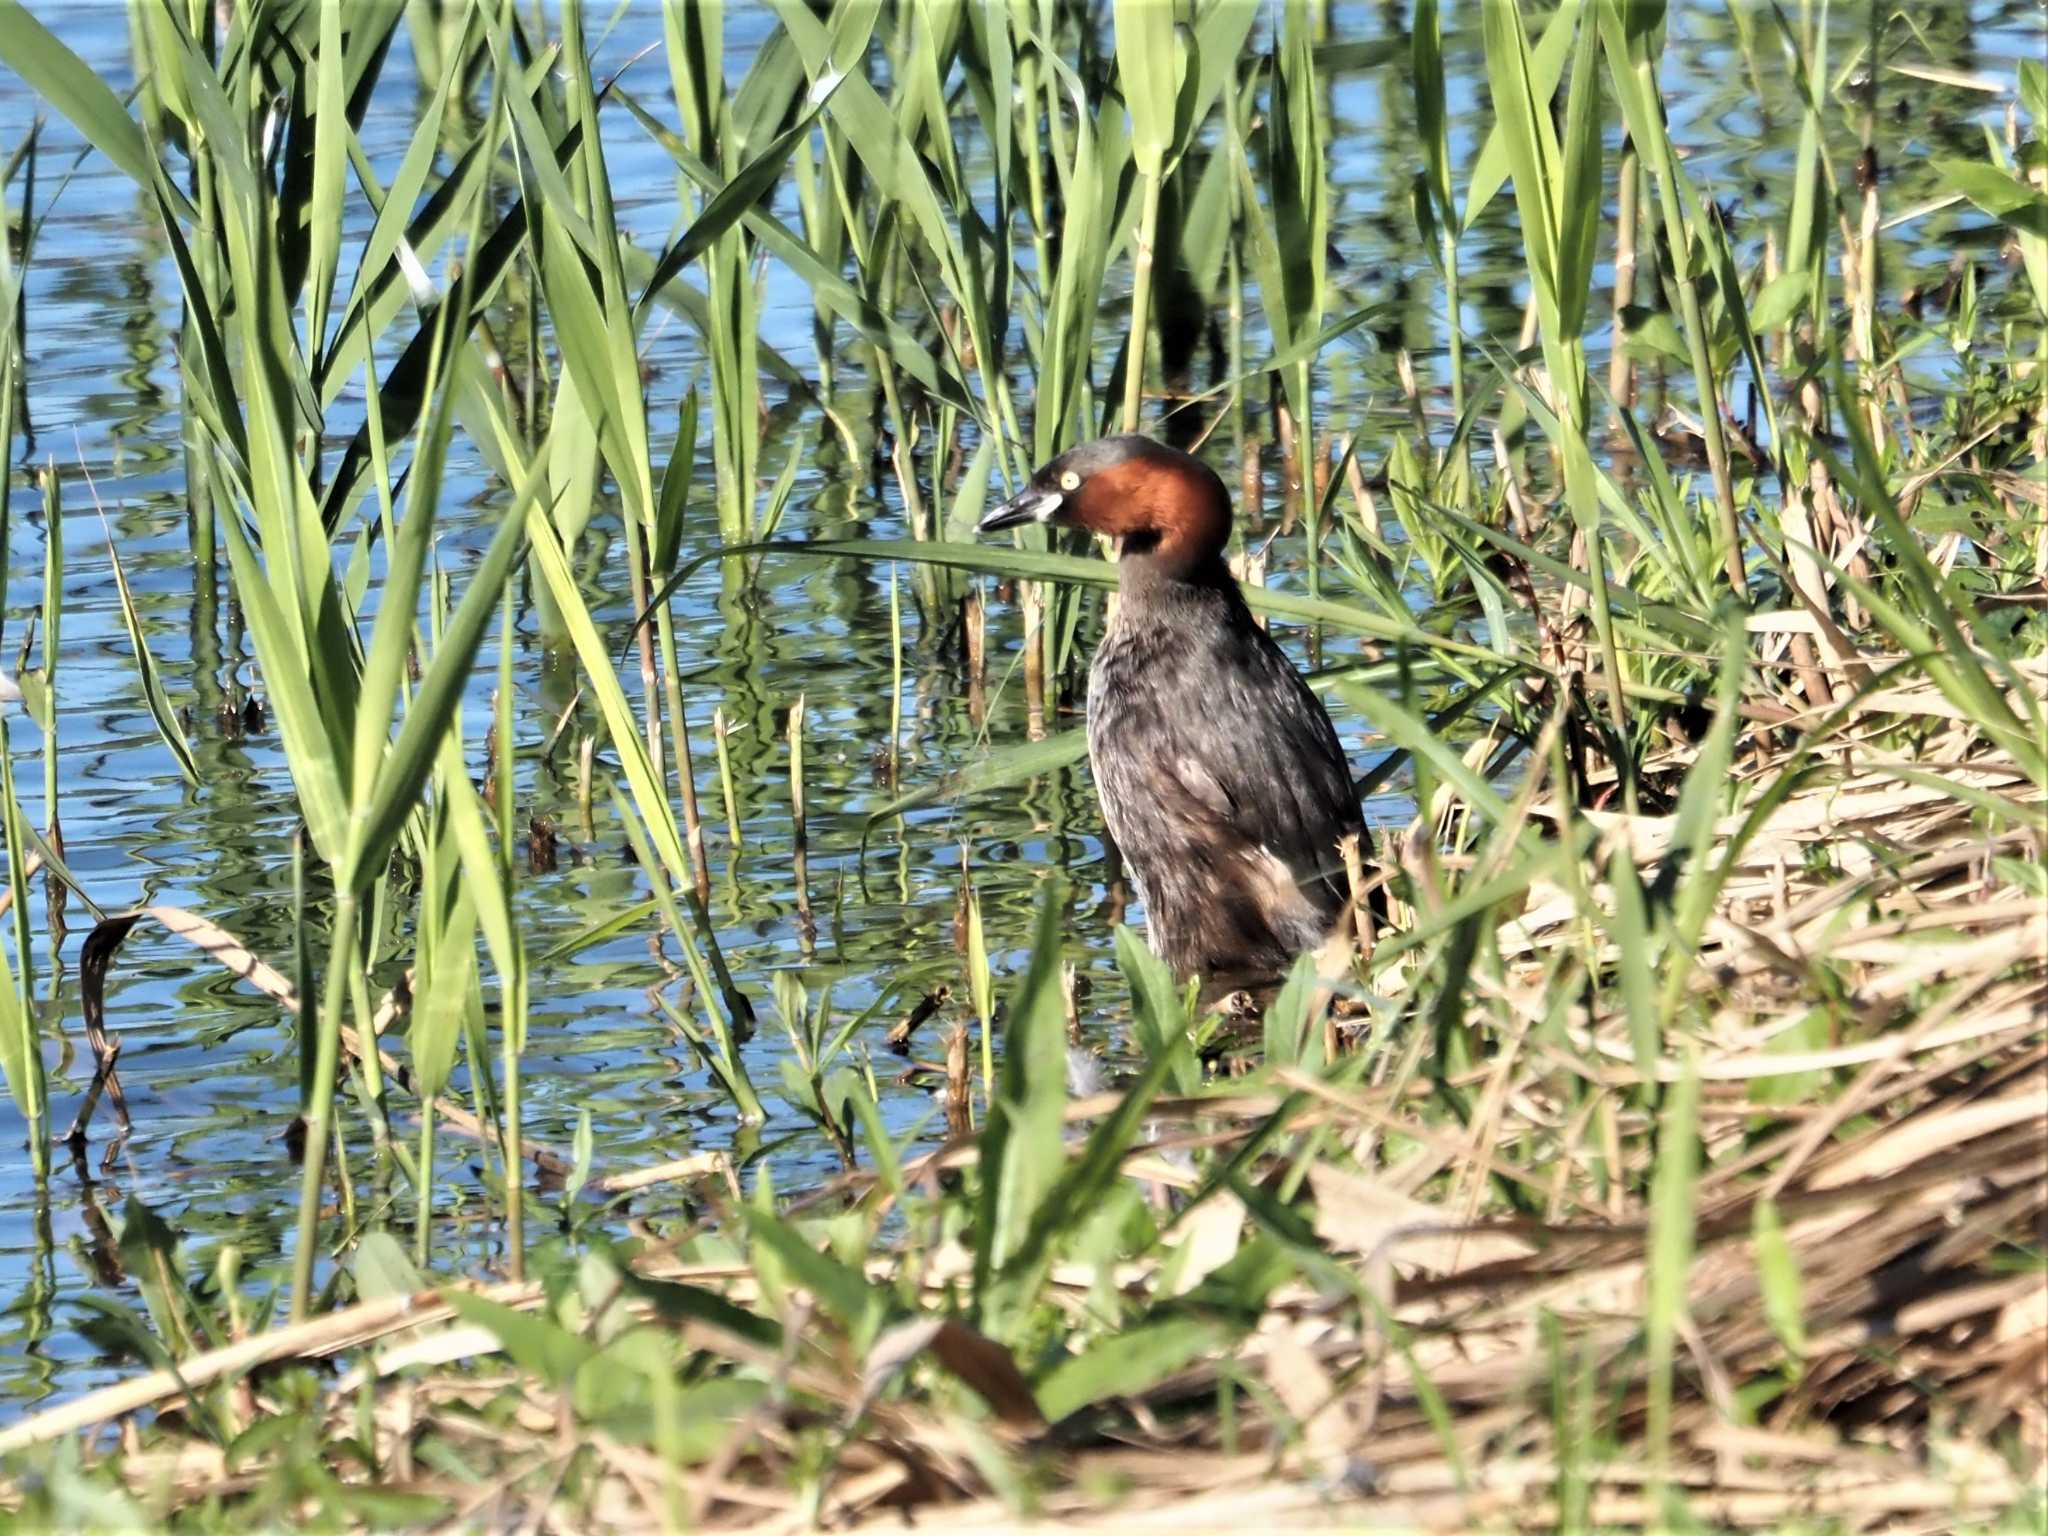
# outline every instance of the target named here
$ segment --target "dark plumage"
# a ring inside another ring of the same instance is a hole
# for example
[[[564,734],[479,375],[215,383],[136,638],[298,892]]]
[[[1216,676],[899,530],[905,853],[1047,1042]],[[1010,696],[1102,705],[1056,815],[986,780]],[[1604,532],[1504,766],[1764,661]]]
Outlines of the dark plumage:
[[[982,531],[1036,521],[1077,526],[1120,537],[1119,604],[1090,670],[1088,727],[1091,762],[1107,826],[1142,888],[1152,946],[1177,973],[1248,979],[1275,975],[1323,940],[1345,910],[1348,890],[1338,843],[1363,825],[1348,766],[1328,714],[1274,642],[1258,627],[1222,557],[1232,521],[1229,497],[1220,479],[1202,461],[1141,436],[1125,435],[1085,444],[1039,468],[1023,491],[982,518]]]

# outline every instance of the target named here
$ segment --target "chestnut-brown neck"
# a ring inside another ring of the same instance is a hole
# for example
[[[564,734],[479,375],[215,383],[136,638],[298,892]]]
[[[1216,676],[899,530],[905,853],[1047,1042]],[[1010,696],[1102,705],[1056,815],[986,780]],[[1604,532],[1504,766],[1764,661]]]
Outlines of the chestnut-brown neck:
[[[1232,515],[1228,494],[1219,478],[1198,460],[1162,448],[1158,454],[1133,458],[1097,473],[1090,480],[1074,519],[1084,527],[1121,538],[1122,583],[1129,587],[1134,579],[1210,583],[1228,577],[1222,556],[1230,534]]]

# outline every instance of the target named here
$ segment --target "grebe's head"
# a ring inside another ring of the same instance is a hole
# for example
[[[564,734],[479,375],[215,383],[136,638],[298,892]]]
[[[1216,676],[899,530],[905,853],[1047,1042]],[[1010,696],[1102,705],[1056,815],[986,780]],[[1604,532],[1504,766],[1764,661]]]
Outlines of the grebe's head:
[[[1185,578],[1219,563],[1231,527],[1231,501],[1220,477],[1201,460],[1141,435],[1124,433],[1083,444],[1039,467],[1019,493],[988,511],[977,526],[980,533],[1034,523],[1079,527],[1121,539],[1123,562],[1147,561],[1162,573]]]

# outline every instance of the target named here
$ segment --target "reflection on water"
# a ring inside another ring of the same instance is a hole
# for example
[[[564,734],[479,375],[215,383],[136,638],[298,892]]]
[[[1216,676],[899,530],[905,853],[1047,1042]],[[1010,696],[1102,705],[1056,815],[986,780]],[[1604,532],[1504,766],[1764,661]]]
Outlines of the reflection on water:
[[[998,968],[1014,964],[1043,878],[1071,875],[1066,939],[1093,981],[1092,1028],[1114,1049],[1119,1009],[1099,822],[1083,768],[966,801],[938,801],[861,840],[866,816],[891,797],[872,759],[889,726],[889,573],[879,566],[782,556],[768,561],[752,589],[707,569],[681,595],[678,639],[715,866],[711,904],[729,960],[765,1024],[747,1049],[774,1120],[747,1133],[645,993],[666,975],[643,930],[596,944],[538,977],[526,1065],[528,1134],[564,1146],[588,1109],[601,1163],[623,1167],[729,1145],[773,1160],[778,1189],[793,1190],[835,1168],[833,1154],[772,1096],[785,1039],[771,1017],[769,974],[795,967],[847,1012],[882,1003],[864,1048],[926,987],[959,979],[953,920],[963,847],[971,859]],[[184,506],[175,346],[179,288],[159,229],[132,184],[93,155],[65,179],[81,145],[62,119],[48,119],[40,145],[37,205],[50,208],[26,282],[29,438],[15,443],[1,663],[12,668],[39,591],[48,530],[31,469],[52,461],[64,478],[65,624],[59,683],[59,806],[69,861],[106,909],[157,900],[194,909],[279,963],[290,955],[292,788],[269,725],[225,727],[256,678],[237,616],[198,580]],[[90,1291],[131,1299],[110,1237],[126,1200],[142,1200],[185,1236],[189,1274],[231,1242],[257,1277],[283,1250],[297,1184],[282,1134],[295,1106],[298,1053],[290,1020],[176,941],[144,926],[117,959],[107,1003],[135,1133],[117,1144],[103,1105],[93,1141],[37,1193],[13,1104],[1,1104],[0,1273],[0,1419],[53,1392],[88,1389],[107,1373],[65,1302]],[[1326,97],[1338,226],[1329,313],[1385,304],[1385,317],[1332,348],[1321,370],[1323,422],[1360,433],[1370,463],[1411,420],[1393,358],[1414,353],[1433,423],[1442,416],[1442,294],[1407,212],[1416,154],[1402,47],[1337,56]],[[1676,136],[1752,251],[1781,208],[1797,125],[1767,9],[1754,18],[1763,108],[1721,6],[1677,6],[1667,72]],[[558,864],[520,892],[534,953],[619,913],[645,893],[614,825],[585,829],[575,803],[575,734],[547,761],[540,749],[576,690],[572,670],[541,656],[530,606],[520,622],[519,815],[548,818],[562,839]],[[920,612],[906,580],[908,694],[901,790],[927,784],[1027,732],[1013,616],[997,602],[986,696],[971,700],[948,614]],[[903,533],[893,480],[846,457],[815,407],[780,413],[762,463],[778,467],[793,445],[803,462],[786,533],[838,537]],[[1932,200],[1931,154],[1971,152],[1996,99],[1958,86],[1886,77],[1882,110],[1888,210]],[[2039,44],[2037,10],[2014,3],[1927,7],[1915,20],[1943,65],[2004,80]],[[1511,345],[1527,289],[1508,198],[1497,199],[1465,241],[1466,332]],[[606,126],[620,219],[646,247],[667,238],[677,211],[670,162],[622,113]],[[116,543],[205,788],[187,789],[152,728],[128,654],[106,553]],[[74,902],[54,998],[43,981],[54,1127],[69,1125],[89,1078],[75,977],[82,922]],[[450,1138],[440,1156],[441,1266],[469,1271],[497,1258],[473,1147]],[[462,579],[502,490],[458,439],[447,477],[440,558]],[[1960,246],[1986,249],[1982,219],[1951,208],[1898,229],[1886,250],[1888,298]],[[386,176],[407,143],[419,99],[404,27],[361,132],[370,161]],[[50,8],[49,23],[120,90],[133,82],[124,8],[101,0]],[[655,431],[672,431],[677,400],[705,374],[692,332],[672,319],[654,326],[647,349]],[[808,714],[809,927],[800,921],[786,785],[785,713],[801,691]],[[762,337],[802,367],[814,368],[813,305],[800,283],[768,266]],[[714,707],[727,718],[744,850],[728,847],[708,729]],[[1332,4],[1336,39],[1400,41],[1403,4]],[[636,0],[605,42],[600,67],[618,67],[661,34],[652,0]],[[1468,31],[1449,40],[1459,120],[1480,125],[1478,41]],[[615,507],[591,529],[584,568],[601,617],[622,626],[629,610],[601,584]],[[13,150],[42,109],[13,75],[0,76],[0,155]],[[37,731],[17,714],[12,736],[29,813],[46,822]],[[844,417],[872,421],[862,357],[845,347],[832,365]],[[729,75],[736,80],[771,24],[768,8],[733,8]],[[885,1100],[898,1134],[935,1127],[930,1100],[898,1087]],[[667,97],[658,54],[626,76],[651,107]],[[692,509],[685,555],[717,538],[706,495]],[[1837,60],[1849,58],[1867,23],[1838,6]],[[469,718],[477,730],[496,659],[486,643]],[[1282,540],[1270,579],[1295,581],[1300,550]],[[1106,294],[1105,347],[1121,334],[1120,286]],[[354,428],[359,392],[332,414],[333,442]],[[350,206],[343,261],[369,225],[361,204]],[[1357,722],[1340,720],[1362,768],[1369,755]],[[1479,149],[1470,126],[1452,146],[1462,168]],[[1390,796],[1373,819],[1405,814]],[[1256,400],[1248,430],[1268,431]]]

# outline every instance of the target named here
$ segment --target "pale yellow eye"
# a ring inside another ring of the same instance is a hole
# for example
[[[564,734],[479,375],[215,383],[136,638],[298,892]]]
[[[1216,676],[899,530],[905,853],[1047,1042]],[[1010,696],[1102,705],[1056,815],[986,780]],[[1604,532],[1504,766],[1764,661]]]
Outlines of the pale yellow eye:
[[[1063,491],[1070,492],[1077,490],[1081,483],[1081,477],[1077,472],[1070,470],[1060,476],[1060,484]]]

